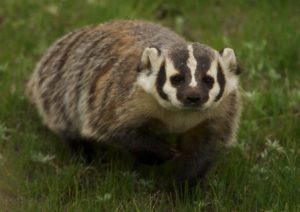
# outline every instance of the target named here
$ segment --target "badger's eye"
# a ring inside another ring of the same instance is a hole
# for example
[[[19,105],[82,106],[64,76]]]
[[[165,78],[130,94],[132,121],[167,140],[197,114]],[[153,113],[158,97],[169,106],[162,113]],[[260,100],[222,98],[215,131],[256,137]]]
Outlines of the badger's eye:
[[[214,87],[213,86],[214,80],[211,76],[204,76],[202,79],[205,84],[210,88]]]
[[[172,76],[171,79],[170,79],[173,86],[178,86],[184,82],[185,80],[184,76],[177,74],[179,75]]]

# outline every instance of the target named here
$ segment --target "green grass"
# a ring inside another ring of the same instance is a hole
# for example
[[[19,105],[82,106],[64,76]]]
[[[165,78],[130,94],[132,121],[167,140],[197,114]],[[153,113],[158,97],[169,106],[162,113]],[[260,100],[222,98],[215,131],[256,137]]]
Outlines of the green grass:
[[[300,211],[300,50],[300,1],[245,1],[225,0],[203,1],[183,1],[93,0],[81,1],[77,0],[33,1],[1,0],[0,9],[0,210],[9,211],[181,211]],[[244,108],[238,137],[239,143],[222,157],[210,173],[204,190],[197,189],[195,193],[182,199],[170,195],[166,185],[170,184],[171,176],[166,167],[156,167],[136,166],[126,155],[113,153],[89,166],[75,159],[56,136],[43,127],[35,109],[29,105],[24,95],[24,85],[40,56],[54,40],[66,33],[81,26],[117,19],[137,19],[151,20],[168,26],[190,40],[202,42],[218,49],[229,46],[235,49],[239,59],[245,68],[241,78],[243,93]]]

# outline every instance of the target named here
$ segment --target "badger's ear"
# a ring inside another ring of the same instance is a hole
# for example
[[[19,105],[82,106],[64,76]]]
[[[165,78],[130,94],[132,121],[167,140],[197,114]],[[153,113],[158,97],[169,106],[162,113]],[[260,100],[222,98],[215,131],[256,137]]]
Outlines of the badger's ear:
[[[158,71],[163,61],[163,57],[161,53],[160,49],[159,49],[155,47],[148,47],[146,48],[145,48],[142,54],[141,61],[139,68],[139,71],[145,71],[145,70],[151,73],[153,71]]]
[[[237,75],[241,73],[239,66],[238,66],[236,57],[233,49],[229,48],[225,48],[220,51],[219,52],[222,59],[225,67],[231,72],[236,74]]]

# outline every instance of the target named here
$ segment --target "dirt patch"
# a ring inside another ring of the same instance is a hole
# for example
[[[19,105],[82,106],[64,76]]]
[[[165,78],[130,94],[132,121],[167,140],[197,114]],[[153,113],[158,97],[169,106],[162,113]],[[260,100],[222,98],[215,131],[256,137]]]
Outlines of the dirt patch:
[[[14,204],[17,198],[17,197],[11,190],[4,188],[0,188],[0,208],[4,211],[12,211],[13,207]]]

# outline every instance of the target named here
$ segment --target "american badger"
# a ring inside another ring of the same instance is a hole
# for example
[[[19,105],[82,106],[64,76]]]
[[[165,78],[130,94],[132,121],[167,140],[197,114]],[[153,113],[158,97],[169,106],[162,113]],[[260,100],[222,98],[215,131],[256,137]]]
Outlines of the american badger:
[[[46,126],[64,139],[70,142],[80,141],[84,142],[97,141],[112,144],[128,150],[138,161],[149,164],[160,164],[168,160],[172,159],[176,165],[177,174],[175,178],[179,182],[187,182],[191,185],[195,183],[206,173],[220,146],[227,146],[234,142],[240,114],[240,108],[238,84],[239,72],[234,51],[228,47],[219,52],[203,44],[188,42],[175,33],[165,27],[142,21],[115,21],[95,26],[84,28],[66,35],[53,44],[38,64],[27,86],[27,96],[36,106]],[[176,148],[168,142],[169,135],[173,135],[177,140]]]

